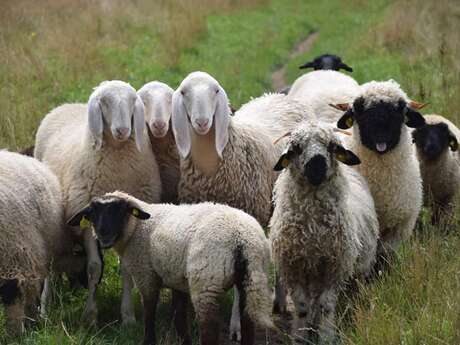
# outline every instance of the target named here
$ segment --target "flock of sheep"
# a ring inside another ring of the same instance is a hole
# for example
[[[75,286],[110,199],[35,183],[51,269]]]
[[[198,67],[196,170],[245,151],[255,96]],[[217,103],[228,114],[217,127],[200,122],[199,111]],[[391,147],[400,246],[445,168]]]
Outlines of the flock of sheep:
[[[233,113],[223,86],[206,72],[193,72],[175,89],[154,80],[137,91],[123,81],[105,81],[95,88],[87,104],[63,104],[45,116],[37,131],[33,158],[6,151],[0,151],[0,201],[3,209],[0,219],[0,298],[5,306],[8,332],[15,335],[23,331],[25,321],[46,315],[51,275],[66,274],[70,282],[80,282],[89,289],[83,319],[93,325],[97,322],[96,289],[103,276],[103,249],[113,248],[119,256],[122,282],[121,317],[124,324],[136,322],[131,294],[134,283],[142,298],[144,317],[144,344],[155,344],[155,312],[161,288],[171,288],[175,328],[183,344],[192,344],[186,310],[192,305],[197,320],[201,344],[219,344],[219,297],[233,287],[234,297],[229,336],[243,344],[254,344],[255,327],[273,328],[272,312],[285,313],[288,295],[293,301],[295,318],[291,332],[293,343],[335,343],[335,310],[339,294],[352,279],[368,279],[413,232],[425,195],[426,205],[432,207],[434,224],[451,219],[460,181],[460,166],[457,150],[460,133],[456,126],[438,114],[423,116],[417,111],[425,105],[412,101],[395,81],[359,83],[338,69],[353,70],[334,55],[324,55],[301,67],[312,67],[316,70],[303,75],[284,93],[269,93],[253,99]],[[273,262],[276,274],[275,299],[269,287],[268,269]]]

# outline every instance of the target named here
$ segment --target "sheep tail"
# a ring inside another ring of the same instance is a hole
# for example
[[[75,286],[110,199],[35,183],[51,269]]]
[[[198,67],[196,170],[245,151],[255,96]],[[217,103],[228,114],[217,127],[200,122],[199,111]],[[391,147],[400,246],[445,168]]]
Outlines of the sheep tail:
[[[273,329],[274,325],[271,316],[271,309],[272,303],[271,294],[268,285],[267,274],[263,270],[263,262],[254,258],[249,261],[245,249],[242,245],[238,245],[235,251],[235,284],[238,290],[240,297],[239,304],[240,314],[242,319],[247,317],[259,327]]]

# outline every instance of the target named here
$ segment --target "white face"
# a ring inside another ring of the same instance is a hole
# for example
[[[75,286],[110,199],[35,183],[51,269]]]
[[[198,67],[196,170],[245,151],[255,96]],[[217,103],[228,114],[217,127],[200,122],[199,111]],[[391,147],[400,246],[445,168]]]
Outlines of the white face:
[[[169,129],[169,125],[172,112],[172,97],[173,89],[165,89],[155,88],[157,89],[145,90],[140,90],[139,94],[145,106],[145,114],[146,120],[154,137],[160,138],[165,136]]]
[[[135,93],[129,92],[130,93],[116,94],[116,96],[109,94],[104,95],[100,100],[100,105],[105,123],[110,125],[110,130],[114,139],[121,142],[128,140],[130,138],[132,130],[132,125],[136,95]]]
[[[220,91],[220,86],[216,83],[211,83],[207,79],[204,83],[199,80],[190,79],[188,83],[180,86],[179,90],[182,94],[184,106],[186,110],[191,126],[198,135],[206,135],[209,131],[213,124],[215,114],[218,100],[218,95]]]

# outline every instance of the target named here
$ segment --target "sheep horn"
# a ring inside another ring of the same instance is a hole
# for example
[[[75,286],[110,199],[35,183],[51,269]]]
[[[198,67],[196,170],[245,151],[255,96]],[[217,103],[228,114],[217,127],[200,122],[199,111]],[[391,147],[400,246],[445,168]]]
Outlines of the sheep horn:
[[[349,109],[350,105],[347,103],[342,103],[338,104],[330,104],[328,105],[338,110],[343,111],[347,111]]]
[[[419,110],[423,108],[429,104],[430,103],[422,103],[411,100],[408,104],[409,104],[409,107],[413,108],[411,109]]]
[[[286,133],[277,139],[273,142],[273,145],[275,145],[282,139],[286,137],[291,135],[291,132],[288,132]]]

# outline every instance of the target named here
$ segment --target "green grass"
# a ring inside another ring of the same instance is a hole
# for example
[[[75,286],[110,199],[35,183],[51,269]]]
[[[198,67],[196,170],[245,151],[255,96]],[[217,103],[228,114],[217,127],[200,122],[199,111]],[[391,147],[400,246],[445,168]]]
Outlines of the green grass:
[[[177,35],[161,35],[160,24],[152,24],[148,15],[135,21],[118,19],[110,26],[102,21],[101,27],[96,27],[109,42],[99,41],[87,65],[64,57],[51,50],[46,59],[37,63],[37,71],[24,64],[24,69],[31,77],[17,71],[13,73],[0,65],[0,73],[8,72],[9,76],[3,78],[0,100],[0,145],[14,148],[33,143],[33,134],[42,116],[60,102],[86,101],[93,88],[100,80],[118,78],[128,81],[136,88],[153,79],[161,80],[175,87],[190,71],[203,70],[215,76],[225,88],[234,108],[271,89],[271,73],[281,64],[287,62],[287,78],[291,82],[301,74],[297,66],[315,56],[326,52],[339,54],[354,68],[353,77],[359,81],[396,79],[413,99],[431,103],[427,111],[442,113],[456,122],[460,107],[460,50],[458,40],[460,8],[455,0],[375,0],[329,1],[273,0],[266,4],[221,15],[216,11],[204,20],[204,30],[195,29],[191,42],[180,45],[180,52],[165,50],[166,39]],[[339,332],[345,344],[408,344],[460,344],[460,239],[455,227],[446,235],[425,224],[425,230],[403,246],[389,273],[361,288],[358,294],[340,314]],[[124,329],[118,322],[120,287],[115,257],[109,255],[104,282],[99,290],[100,328],[89,330],[79,326],[79,318],[83,309],[86,291],[70,291],[65,285],[59,285],[49,318],[17,340],[7,338],[0,327],[0,344],[138,344],[142,338],[142,323]],[[165,295],[159,311],[159,334],[163,344],[174,343],[168,312],[169,296]],[[286,60],[293,46],[313,30],[319,31],[319,37],[309,52],[291,60]],[[34,46],[33,25],[29,35],[21,34],[24,54],[34,56],[29,50],[40,47]],[[228,319],[230,303],[227,298],[223,313]],[[140,302],[136,296],[136,313],[141,320]],[[27,94],[21,94],[19,86],[29,85]],[[85,33],[75,31],[76,40]]]

